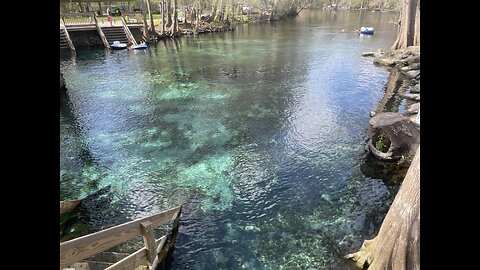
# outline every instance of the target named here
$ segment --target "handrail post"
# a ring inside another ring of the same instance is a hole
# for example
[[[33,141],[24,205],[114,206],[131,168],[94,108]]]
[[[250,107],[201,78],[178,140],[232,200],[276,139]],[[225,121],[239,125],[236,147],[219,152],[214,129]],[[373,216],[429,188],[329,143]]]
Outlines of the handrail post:
[[[156,258],[158,263],[156,248],[155,241],[155,237],[153,229],[152,224],[150,221],[146,221],[140,224],[145,247],[147,250],[147,261],[149,262],[151,270],[152,269],[154,269],[154,260],[155,262]]]
[[[133,269],[137,266],[148,264],[149,270],[154,270],[163,259],[168,251],[174,244],[178,229],[182,206],[180,205],[157,214],[131,221],[97,232],[60,243],[60,267],[66,267],[125,242],[131,240],[142,234],[144,241],[144,247],[113,265],[109,266],[108,269]],[[173,222],[172,228],[168,234],[163,236],[157,240],[155,238],[154,229],[161,225],[167,224]]]
[[[133,35],[127,25],[127,23],[123,13],[121,15],[121,19],[124,31],[129,41],[134,45],[138,45],[138,44],[133,36]]]
[[[65,35],[66,38],[70,48],[74,54],[75,52],[76,54],[76,50],[71,39],[70,38],[69,34],[67,30],[65,22],[64,17],[62,14],[61,17],[63,23],[62,27],[64,31]]]
[[[181,205],[179,210],[173,222],[171,231],[166,236],[166,242],[165,244],[158,253],[158,259],[159,261],[163,261],[170,249],[174,244],[177,236],[180,223],[180,219],[182,214],[182,207]]]
[[[110,46],[100,26],[99,26],[97,18],[95,12],[93,15],[95,23],[95,26],[105,47],[105,48],[110,49]]]

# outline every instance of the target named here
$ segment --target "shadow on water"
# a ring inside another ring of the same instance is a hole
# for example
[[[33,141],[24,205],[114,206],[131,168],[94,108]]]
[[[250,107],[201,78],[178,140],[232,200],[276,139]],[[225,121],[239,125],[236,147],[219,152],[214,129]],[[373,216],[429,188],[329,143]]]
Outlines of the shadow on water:
[[[384,94],[382,98],[378,103],[377,107],[374,111],[375,113],[390,112],[399,112],[401,102],[405,99],[400,96],[405,93],[407,88],[409,85],[409,81],[397,68],[392,68],[389,75],[388,80],[384,88]]]
[[[374,178],[381,179],[388,185],[395,190],[398,190],[399,186],[403,180],[411,162],[405,160],[397,161],[384,161],[377,158],[370,152],[364,157],[364,161],[360,167],[365,176]],[[405,99],[400,95],[406,92],[406,90],[409,85],[409,81],[397,68],[391,68],[388,80],[384,88],[384,94],[374,111],[376,114],[386,112],[399,112],[401,108],[401,104]]]
[[[69,152],[70,159],[69,162],[72,166],[78,166],[86,168],[89,170],[95,166],[93,157],[89,148],[88,142],[84,135],[79,122],[77,119],[76,115],[73,111],[73,106],[67,90],[60,93],[60,120],[63,130],[60,134],[60,142],[61,148],[63,145],[72,144],[76,147],[64,147],[65,151],[71,150]],[[75,199],[76,193],[72,188],[71,178],[68,175],[64,174],[60,186],[62,197],[61,199]],[[98,189],[98,181],[92,180],[87,183],[88,189],[83,191],[87,194]],[[67,140],[68,134],[76,134],[70,138],[73,138]]]
[[[387,185],[391,187],[396,191],[403,180],[409,167],[410,163],[405,161],[400,163],[397,161],[384,161],[380,160],[370,153],[368,153],[365,158],[363,163],[360,168],[362,172],[365,176],[378,179],[382,179]]]
[[[60,242],[66,241],[74,238],[110,227],[117,224],[112,223],[112,219],[116,219],[111,207],[113,195],[109,186],[107,186],[98,190],[82,199],[80,204],[72,211],[60,214]]]

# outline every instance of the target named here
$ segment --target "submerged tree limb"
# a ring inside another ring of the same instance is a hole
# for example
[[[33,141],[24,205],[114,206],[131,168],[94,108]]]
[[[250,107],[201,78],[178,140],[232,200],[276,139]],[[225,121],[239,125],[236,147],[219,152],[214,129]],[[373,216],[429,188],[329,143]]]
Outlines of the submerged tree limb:
[[[412,270],[420,269],[420,146],[419,146],[402,184],[382,224],[378,235],[373,239],[369,240],[365,240],[362,246],[358,252],[346,255],[345,258],[350,258],[354,260],[359,268],[372,270],[381,269],[386,269],[401,270],[405,269]]]

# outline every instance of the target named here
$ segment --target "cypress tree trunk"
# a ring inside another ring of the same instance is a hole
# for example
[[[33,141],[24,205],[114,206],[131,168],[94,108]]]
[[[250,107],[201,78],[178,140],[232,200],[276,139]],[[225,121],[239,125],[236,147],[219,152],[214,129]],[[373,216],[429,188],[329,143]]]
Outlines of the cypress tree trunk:
[[[346,256],[346,258],[351,258],[356,261],[357,266],[363,269],[374,270],[420,270],[420,146],[419,146],[402,184],[382,224],[378,234],[373,240],[365,240],[362,246],[358,252]]]
[[[172,25],[171,8],[171,2],[170,0],[166,0],[167,2],[167,11],[166,9],[167,17],[167,21],[166,26],[167,28],[171,26]]]
[[[161,8],[161,14],[162,26],[162,30],[161,35],[164,36],[165,34],[165,0],[162,0],[160,4]]]
[[[171,26],[170,33],[171,33],[170,36],[173,37],[177,35],[178,29],[178,19],[177,4],[177,0],[173,0],[173,22]]]
[[[414,45],[420,45],[420,0],[418,0],[418,4],[416,8],[415,22],[414,31]]]
[[[145,11],[144,6],[144,1],[142,0],[140,0],[140,7],[142,12],[144,28],[144,34],[146,41],[146,42],[150,42],[150,36],[147,23]]]
[[[416,46],[420,45],[420,0],[402,0],[402,7],[398,29],[397,38],[394,44],[391,48],[392,50],[399,49],[404,49],[409,46]]]
[[[148,14],[150,18],[150,22],[151,26],[150,31],[156,36],[157,34],[155,30],[154,22],[153,17],[153,15],[151,11],[151,5],[150,0],[147,0],[147,6]]]
[[[225,8],[225,0],[219,0],[221,1],[217,1],[218,7],[215,8],[216,15],[214,17],[214,21],[221,22],[223,22],[224,18]]]
[[[269,20],[271,21],[278,20],[277,15],[277,0],[274,0],[274,1],[270,15]]]
[[[217,6],[219,2],[220,1],[216,0],[213,2],[211,15],[213,19],[214,21],[217,16]]]

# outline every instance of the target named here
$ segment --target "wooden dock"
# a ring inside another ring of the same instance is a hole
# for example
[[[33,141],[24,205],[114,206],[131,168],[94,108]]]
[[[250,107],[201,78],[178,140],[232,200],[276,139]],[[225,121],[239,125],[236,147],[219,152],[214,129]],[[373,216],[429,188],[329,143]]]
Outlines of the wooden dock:
[[[136,28],[143,32],[144,25],[143,18],[140,22],[139,19],[143,16],[138,16],[138,14],[125,12],[119,17],[116,17],[112,23],[112,25],[104,19],[99,18],[93,11],[88,13],[68,13],[60,14],[60,50],[69,49],[74,53],[76,52],[75,45],[70,36],[70,32],[87,32],[96,31],[102,42],[105,48],[110,49],[110,44],[114,41],[118,41],[135,45],[139,43],[130,32]],[[130,17],[129,16],[137,18],[136,20],[127,19]],[[144,36],[142,41],[145,41]]]
[[[60,270],[98,269],[117,270],[135,269],[139,268],[152,270],[162,263],[171,249],[174,245],[178,231],[182,207],[181,205],[160,213],[128,222],[97,232],[60,243]],[[108,250],[133,239],[141,235],[143,237],[144,247],[130,254],[114,252],[105,252]],[[81,204],[81,200],[60,201],[60,213],[71,211]],[[160,226],[172,223],[168,233],[157,239],[155,238],[154,229]]]

